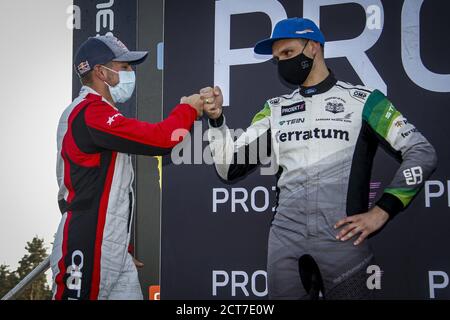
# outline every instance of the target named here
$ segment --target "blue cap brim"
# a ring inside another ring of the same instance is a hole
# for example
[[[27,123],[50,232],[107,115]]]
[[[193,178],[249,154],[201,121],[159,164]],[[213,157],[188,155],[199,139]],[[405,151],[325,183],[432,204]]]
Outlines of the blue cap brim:
[[[272,47],[274,43],[275,42],[279,40],[290,39],[303,39],[316,41],[322,44],[323,46],[324,40],[322,39],[315,39],[309,36],[305,35],[300,35],[302,36],[290,36],[270,38],[260,41],[256,44],[254,48],[254,52],[257,54],[270,55],[272,55]]]
[[[274,43],[275,42],[279,40],[290,39],[295,39],[304,38],[302,37],[296,36],[298,37],[282,37],[270,38],[260,41],[256,44],[254,48],[254,52],[258,54],[268,55],[272,55],[272,47]]]
[[[272,55],[272,47],[274,42],[281,39],[275,38],[269,38],[260,41],[256,44],[254,48],[254,52],[257,54],[270,55]]]

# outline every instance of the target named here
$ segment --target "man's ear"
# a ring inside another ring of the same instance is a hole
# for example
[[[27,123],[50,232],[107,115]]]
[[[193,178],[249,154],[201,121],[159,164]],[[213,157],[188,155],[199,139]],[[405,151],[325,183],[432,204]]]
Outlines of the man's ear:
[[[107,81],[107,74],[105,68],[103,68],[99,65],[96,65],[94,68],[94,75],[102,81]]]
[[[309,41],[309,42],[311,46],[311,51],[314,57],[319,53],[320,49],[320,43],[319,43],[315,41]]]

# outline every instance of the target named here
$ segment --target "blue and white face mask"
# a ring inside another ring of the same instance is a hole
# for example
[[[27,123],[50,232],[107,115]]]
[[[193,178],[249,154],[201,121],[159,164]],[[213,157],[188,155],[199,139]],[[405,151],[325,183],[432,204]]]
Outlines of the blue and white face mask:
[[[134,92],[136,80],[136,76],[134,71],[120,71],[118,72],[109,68],[105,66],[101,66],[119,75],[119,82],[116,86],[112,86],[105,82],[108,87],[113,100],[116,103],[123,103],[129,100]]]

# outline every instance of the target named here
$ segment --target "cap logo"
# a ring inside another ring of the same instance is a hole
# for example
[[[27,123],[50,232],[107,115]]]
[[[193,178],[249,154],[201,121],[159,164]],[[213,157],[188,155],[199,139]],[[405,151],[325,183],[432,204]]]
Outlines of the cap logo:
[[[297,31],[294,33],[299,34],[314,33],[314,31],[310,29],[306,29],[301,31]]]
[[[118,39],[116,40],[118,45],[118,46],[122,48],[123,49],[128,51],[128,49],[123,43],[123,42]]]
[[[83,74],[91,70],[90,66],[88,61],[84,61],[80,63],[77,68],[79,74]]]

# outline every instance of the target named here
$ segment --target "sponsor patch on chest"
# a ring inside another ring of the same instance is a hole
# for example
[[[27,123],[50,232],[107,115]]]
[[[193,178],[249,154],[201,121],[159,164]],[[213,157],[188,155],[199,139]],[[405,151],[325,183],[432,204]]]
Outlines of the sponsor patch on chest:
[[[288,106],[282,106],[281,111],[281,116],[284,116],[300,112],[304,112],[306,109],[305,105],[305,101],[302,101],[298,102]]]
[[[345,111],[345,106],[344,106],[346,102],[344,99],[337,97],[331,97],[326,99],[325,98],[326,103],[325,108],[325,110],[334,114],[341,113]]]

